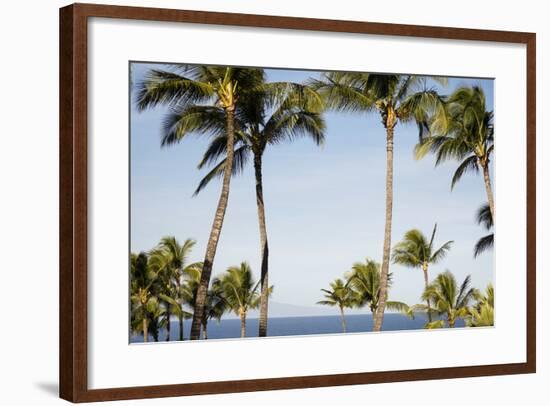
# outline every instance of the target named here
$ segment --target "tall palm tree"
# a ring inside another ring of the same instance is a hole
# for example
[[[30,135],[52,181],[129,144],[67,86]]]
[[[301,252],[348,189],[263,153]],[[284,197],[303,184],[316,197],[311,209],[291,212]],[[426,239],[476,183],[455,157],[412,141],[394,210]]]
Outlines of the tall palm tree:
[[[346,333],[347,327],[344,313],[344,309],[353,307],[356,303],[354,293],[349,286],[348,287],[342,279],[338,278],[334,282],[330,283],[330,289],[321,289],[324,294],[325,300],[318,301],[317,304],[325,305],[339,308],[340,313],[343,333]]]
[[[137,255],[132,253],[130,260],[130,268],[131,276],[130,280],[131,300],[131,322],[133,330],[141,330],[144,342],[148,341],[151,320],[156,306],[156,288],[155,284],[159,275],[151,269],[146,252],[142,252]]]
[[[465,173],[469,171],[476,172],[482,171],[489,206],[493,220],[495,216],[495,207],[489,171],[491,154],[494,150],[494,138],[493,111],[487,111],[485,95],[481,87],[476,86],[472,87],[462,87],[456,90],[448,99],[446,105],[446,114],[432,123],[433,136],[424,139],[416,146],[416,155],[419,159],[425,156],[428,152],[436,153],[436,165],[447,160],[452,159],[461,161],[453,176],[451,183],[452,189]]]
[[[470,309],[470,314],[466,324],[470,327],[486,327],[494,325],[494,289],[492,284],[488,284],[485,294],[479,293],[476,296],[477,304]]]
[[[394,130],[398,123],[417,122],[420,138],[427,129],[432,115],[443,113],[443,100],[434,88],[427,88],[427,78],[410,75],[380,74],[349,72],[327,72],[321,80],[312,80],[310,84],[324,96],[328,107],[338,110],[360,112],[375,112],[379,115],[386,132],[386,188],[385,225],[381,273],[379,305],[374,316],[374,331],[381,330],[388,292],[388,280],[391,244],[392,211],[393,203],[393,160]],[[433,78],[433,80],[445,83],[445,79]]]
[[[394,263],[406,266],[412,268],[421,268],[424,276],[424,288],[427,288],[429,282],[428,269],[431,264],[436,264],[446,256],[454,241],[448,241],[438,248],[434,249],[434,240],[437,228],[437,224],[435,224],[429,241],[421,231],[417,229],[413,229],[406,232],[403,240],[394,246],[392,254],[392,259]],[[431,313],[428,312],[429,321],[431,322]],[[430,307],[430,302],[428,301],[428,307]]]
[[[493,224],[493,219],[491,213],[490,208],[488,204],[483,204],[478,210],[476,217],[477,223],[481,225],[488,231],[492,230]],[[478,240],[474,248],[474,257],[476,257],[487,250],[491,249],[494,244],[494,234],[495,233],[491,232]]]
[[[381,287],[381,267],[379,263],[371,259],[367,258],[365,262],[357,262],[353,264],[352,269],[346,276],[347,281],[346,286],[349,286],[354,297],[355,306],[360,307],[368,306],[374,317],[380,305]],[[399,311],[406,313],[409,307],[404,303],[396,301],[386,301],[386,308]],[[391,286],[392,275],[390,274],[387,281],[388,287]]]
[[[246,337],[246,318],[249,310],[258,308],[260,303],[260,295],[258,292],[260,282],[255,282],[253,277],[251,269],[247,262],[243,262],[238,266],[229,267],[226,272],[220,277],[220,283],[222,290],[224,299],[227,305],[234,313],[240,317],[241,323],[241,337]]]
[[[241,100],[239,112],[235,119],[235,165],[233,173],[240,173],[251,157],[253,162],[260,241],[261,273],[261,295],[259,329],[259,337],[267,336],[268,292],[269,281],[268,268],[269,253],[263,187],[263,156],[267,147],[285,142],[290,142],[299,137],[309,137],[319,146],[324,140],[325,123],[321,115],[323,102],[318,94],[306,86],[289,82],[266,83],[256,91],[247,93],[247,100]],[[199,169],[212,164],[212,169],[200,182],[194,194],[197,194],[213,179],[222,175],[227,161],[226,135],[221,132],[210,144],[199,165]]]
[[[476,289],[470,287],[470,276],[467,276],[459,287],[454,276],[451,272],[447,271],[439,274],[433,282],[429,284],[422,294],[422,299],[426,301],[430,300],[433,304],[433,308],[429,308],[425,305],[416,305],[412,307],[413,311],[418,310],[432,311],[440,315],[445,315],[448,327],[454,328],[457,319],[466,318],[469,314],[469,306],[471,301],[476,297],[477,293]],[[440,328],[446,326],[443,319],[426,323],[426,328]]]
[[[219,136],[222,130],[226,137],[227,162],[224,171],[221,191],[206,249],[200,285],[198,289],[191,330],[191,339],[199,339],[206,298],[216,251],[223,224],[229,197],[231,174],[234,157],[234,134],[235,116],[240,97],[246,100],[246,93],[256,88],[264,82],[264,73],[262,69],[206,66],[186,66],[175,66],[173,70],[151,70],[145,80],[139,84],[137,96],[137,105],[140,110],[162,104],[169,106],[171,110],[165,120],[162,136],[162,146],[173,145],[192,133],[199,133]],[[219,126],[219,122],[224,122],[224,127]]]

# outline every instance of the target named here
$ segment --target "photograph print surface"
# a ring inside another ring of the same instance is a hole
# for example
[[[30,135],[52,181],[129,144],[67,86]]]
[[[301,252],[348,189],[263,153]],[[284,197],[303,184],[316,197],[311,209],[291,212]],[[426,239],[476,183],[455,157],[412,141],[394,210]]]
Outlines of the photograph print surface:
[[[493,79],[442,77],[373,72],[336,72],[248,67],[129,62],[130,166],[129,338],[131,343],[359,333],[412,330],[488,327],[494,326],[494,293],[493,228],[495,215]]]

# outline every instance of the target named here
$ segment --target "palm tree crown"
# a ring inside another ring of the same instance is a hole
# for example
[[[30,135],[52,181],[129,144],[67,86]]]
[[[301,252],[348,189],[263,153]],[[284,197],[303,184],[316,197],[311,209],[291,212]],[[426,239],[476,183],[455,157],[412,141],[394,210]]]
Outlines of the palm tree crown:
[[[494,325],[494,289],[492,284],[489,284],[486,289],[485,294],[477,293],[476,296],[477,304],[470,309],[470,315],[467,321],[467,325],[471,327],[488,327]]]
[[[434,240],[437,228],[437,223],[433,229],[431,237],[428,241],[426,237],[420,230],[414,229],[407,231],[402,241],[395,245],[393,250],[392,257],[394,263],[413,268],[422,268],[431,264],[436,264],[446,256],[454,241],[448,241],[438,248],[434,248]]]
[[[158,290],[156,284],[158,277],[158,273],[153,270],[149,263],[148,258],[146,253],[142,252],[139,255],[131,254],[130,261],[130,282],[131,318],[131,326],[133,331],[140,331],[143,335],[144,342],[148,341],[149,332],[152,332],[154,337],[157,337],[157,332],[153,330],[156,328],[156,322],[155,313],[158,313],[158,299],[157,301]]]
[[[233,170],[233,174],[240,174],[252,156],[255,159],[261,158],[267,147],[271,145],[276,145],[302,137],[308,137],[313,140],[315,144],[320,145],[324,142],[325,123],[322,114],[323,102],[316,93],[305,86],[293,83],[265,82],[255,91],[247,93],[246,100],[241,100],[235,120],[235,158]],[[213,167],[200,182],[195,192],[196,195],[213,179],[222,175],[226,164],[226,143],[227,137],[223,131],[219,131],[218,135],[213,138],[198,166],[199,170],[209,165]],[[216,125],[210,121],[207,126]]]
[[[493,112],[487,110],[484,92],[480,87],[463,87],[456,90],[447,100],[445,112],[432,122],[431,127],[433,136],[423,139],[416,147],[415,152],[418,159],[423,157],[429,152],[436,153],[436,165],[451,159],[461,161],[453,176],[451,183],[451,188],[469,171],[478,173],[480,168],[482,169],[490,208],[494,219],[495,210],[489,174],[490,157],[494,150],[494,137]]]
[[[459,287],[454,276],[451,272],[447,271],[438,275],[434,281],[425,289],[422,295],[422,299],[426,301],[430,300],[433,304],[433,309],[426,309],[426,305],[418,305],[414,306],[414,310],[419,309],[424,309],[429,311],[433,311],[439,315],[445,315],[447,319],[447,323],[450,328],[454,327],[457,319],[467,317],[469,313],[469,304],[475,297],[477,291],[470,287],[470,276],[467,276]],[[427,328],[438,328],[444,326],[442,319],[428,324]]]
[[[251,268],[247,262],[243,262],[238,266],[229,267],[226,272],[219,278],[219,282],[223,296],[228,308],[241,318],[241,335],[243,338],[246,334],[246,318],[249,310],[258,308],[260,301],[260,294],[258,293],[259,283],[254,280]]]
[[[346,276],[347,280],[347,284],[350,288],[354,297],[354,302],[357,307],[361,307],[368,306],[372,313],[375,314],[379,305],[381,286],[381,267],[379,263],[371,259],[367,258],[365,262],[357,262],[353,264],[352,269]],[[393,301],[387,301],[386,308],[393,310],[404,311],[408,308],[404,303]],[[388,285],[391,286],[392,275],[390,274],[388,278]]]
[[[330,283],[330,289],[320,289],[324,294],[325,299],[321,301],[317,302],[317,304],[338,307],[341,315],[342,329],[345,334],[347,328],[344,313],[344,309],[353,307],[356,303],[356,299],[353,291],[346,285],[342,279],[338,278],[334,282]]]

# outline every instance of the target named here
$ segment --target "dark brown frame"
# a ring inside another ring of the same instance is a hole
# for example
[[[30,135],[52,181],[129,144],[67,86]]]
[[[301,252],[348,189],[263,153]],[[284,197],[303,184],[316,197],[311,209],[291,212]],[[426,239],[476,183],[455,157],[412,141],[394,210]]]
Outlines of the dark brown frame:
[[[99,401],[284,389],[454,378],[531,373],[536,372],[536,172],[536,34],[530,33],[346,21],[210,12],[84,4],[74,4],[60,9],[60,280],[60,356],[59,360],[60,397],[73,402]],[[447,39],[514,43],[525,44],[527,49],[527,97],[526,102],[527,124],[527,259],[526,263],[527,293],[526,362],[522,363],[425,369],[261,379],[121,388],[90,390],[87,384],[87,45],[87,19],[94,17],[225,25],[247,27],[259,27]]]

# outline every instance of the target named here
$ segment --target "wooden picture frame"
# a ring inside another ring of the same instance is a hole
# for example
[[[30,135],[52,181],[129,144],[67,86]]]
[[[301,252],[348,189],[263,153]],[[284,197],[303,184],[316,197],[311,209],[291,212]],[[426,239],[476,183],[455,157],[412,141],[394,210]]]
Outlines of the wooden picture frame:
[[[73,402],[85,402],[254,391],[439,379],[532,373],[536,370],[536,108],[536,38],[534,33],[513,32],[330,20],[194,11],[83,4],[75,4],[60,9],[60,277],[60,397]],[[88,202],[87,103],[88,97],[87,74],[88,21],[90,17],[222,25],[229,26],[271,28],[427,38],[526,44],[527,94],[526,100],[527,128],[527,210],[526,214],[527,234],[526,260],[527,296],[526,362],[520,363],[424,369],[260,379],[101,389],[88,389],[88,335],[87,222]]]

